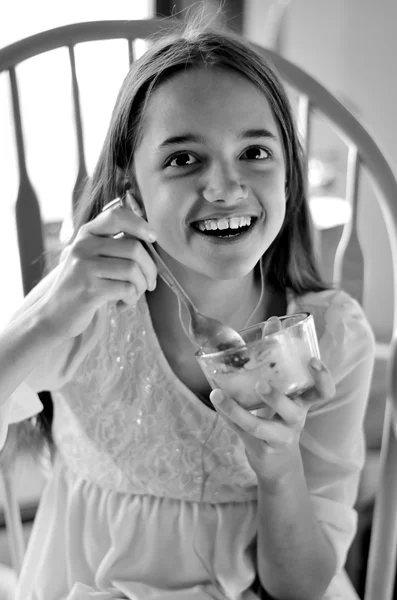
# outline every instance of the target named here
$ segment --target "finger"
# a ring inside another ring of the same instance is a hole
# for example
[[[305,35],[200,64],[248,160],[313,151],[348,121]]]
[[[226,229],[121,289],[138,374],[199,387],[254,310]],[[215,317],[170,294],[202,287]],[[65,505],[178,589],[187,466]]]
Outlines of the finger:
[[[273,316],[268,319],[267,320],[264,325],[263,334],[265,336],[275,333],[281,330],[281,324],[280,320],[277,316]]]
[[[99,238],[93,235],[92,252],[101,257],[109,257],[129,259],[131,261],[135,261],[139,264],[140,268],[146,279],[147,283],[147,288],[152,291],[156,287],[157,275],[157,268],[153,260],[140,241],[132,238],[121,237],[117,238]]]
[[[131,194],[130,190],[127,190],[125,195],[126,201],[127,204],[136,215],[144,219],[144,215],[141,207],[135,197]]]
[[[217,412],[221,413],[223,419],[227,422],[228,426],[232,428],[240,437],[245,434],[244,430],[240,427],[226,414],[226,410],[222,410],[221,404],[226,399],[223,393],[220,389],[216,389],[211,391],[210,396],[210,400]]]
[[[97,300],[100,296],[105,301],[121,301],[130,306],[135,306],[139,298],[137,289],[133,283],[122,281],[106,279],[98,279],[97,284]]]
[[[220,390],[214,390],[210,395],[210,399],[216,409],[227,421],[231,421],[246,433],[256,438],[265,442],[274,447],[282,445],[289,441],[292,433],[282,422],[272,421],[255,416],[239,405],[234,399],[224,396]]]
[[[327,399],[332,398],[335,394],[335,385],[328,369],[324,363],[317,358],[312,358],[309,363],[309,367],[315,382],[314,388],[303,394],[302,398],[306,400],[315,400],[319,398]]]
[[[129,260],[117,258],[106,258],[102,257],[97,259],[89,261],[89,266],[93,275],[99,279],[103,279],[128,282],[135,285],[139,297],[146,291],[148,287],[146,278],[142,272],[140,266],[137,262]]]
[[[81,228],[83,232],[87,232],[92,235],[111,236],[123,232],[128,236],[132,236],[150,243],[154,242],[156,238],[155,232],[150,228],[148,223],[142,218],[138,216],[128,207],[120,206],[118,204],[113,208],[102,212],[94,219],[86,224]]]
[[[267,381],[259,381],[256,386],[255,390],[260,398],[266,406],[270,407],[287,425],[292,426],[302,425],[304,423],[307,411],[305,408],[289,398],[270,385]]]

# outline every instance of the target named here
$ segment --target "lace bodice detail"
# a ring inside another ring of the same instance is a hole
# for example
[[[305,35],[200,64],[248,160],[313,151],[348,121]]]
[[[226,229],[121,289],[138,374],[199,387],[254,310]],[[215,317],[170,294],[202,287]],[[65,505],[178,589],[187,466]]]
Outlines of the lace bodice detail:
[[[256,499],[256,477],[248,462],[242,441],[217,413],[209,408],[176,377],[163,353],[153,327],[146,299],[142,297],[135,308],[121,312],[113,305],[104,307],[90,333],[74,342],[60,357],[52,357],[36,378],[43,382],[52,367],[56,376],[50,389],[53,395],[55,411],[53,430],[60,456],[72,472],[104,488],[138,494],[192,501],[204,501],[212,503],[241,502]],[[329,290],[297,297],[289,296],[287,314],[305,311],[313,313],[318,337],[321,357],[329,369],[336,385],[335,398],[319,399],[311,406],[300,440],[305,471],[312,494],[317,497],[328,476],[325,464],[331,465],[329,493],[337,499],[347,471],[354,473],[349,493],[353,496],[364,455],[362,425],[369,385],[374,344],[373,335],[358,303],[342,292]]]
[[[60,454],[71,470],[103,487],[140,494],[149,494],[199,502],[204,491],[203,500],[211,502],[245,501],[256,497],[256,478],[246,459],[243,445],[236,434],[218,417],[216,412],[204,405],[172,372],[162,352],[152,326],[146,301],[142,298],[136,308],[120,313],[110,305],[104,333],[79,367],[72,381],[53,394],[55,406],[54,435]]]

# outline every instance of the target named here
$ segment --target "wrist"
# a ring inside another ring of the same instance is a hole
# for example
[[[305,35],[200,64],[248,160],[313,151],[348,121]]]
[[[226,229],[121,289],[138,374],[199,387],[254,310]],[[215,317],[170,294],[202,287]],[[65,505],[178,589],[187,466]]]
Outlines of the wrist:
[[[59,344],[62,340],[57,330],[56,321],[48,309],[47,303],[41,297],[37,302],[30,307],[25,313],[27,329],[36,336],[38,341],[44,345],[55,346]]]
[[[305,482],[305,476],[301,456],[299,448],[298,451],[288,455],[283,461],[280,461],[270,469],[263,470],[262,473],[257,473],[257,484],[259,494],[265,494],[271,496],[283,496],[291,490],[295,489],[300,485]]]

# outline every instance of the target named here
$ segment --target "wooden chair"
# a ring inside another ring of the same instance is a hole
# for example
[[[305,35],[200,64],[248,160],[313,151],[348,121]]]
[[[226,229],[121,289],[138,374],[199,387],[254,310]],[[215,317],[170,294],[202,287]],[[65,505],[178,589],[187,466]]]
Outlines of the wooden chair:
[[[381,209],[390,243],[392,258],[392,277],[391,292],[394,296],[393,331],[396,327],[397,307],[397,182],[387,162],[372,138],[355,117],[334,97],[309,75],[284,58],[269,50],[257,47],[259,51],[271,60],[296,99],[297,118],[309,168],[311,152],[311,131],[314,115],[322,114],[336,129],[346,143],[348,157],[345,200],[350,209],[350,219],[343,225],[343,232],[336,251],[332,279],[362,302],[365,277],[365,266],[359,240],[357,221],[359,202],[359,184],[364,172],[368,174],[376,190],[376,199]],[[0,73],[8,72],[11,92],[19,174],[19,187],[16,203],[16,219],[24,294],[28,292],[42,277],[44,265],[41,259],[48,242],[45,238],[39,202],[28,173],[17,71],[18,65],[38,55],[64,47],[68,49],[70,63],[78,162],[75,184],[71,201],[75,205],[83,182],[87,175],[79,84],[76,68],[75,49],[77,44],[102,40],[126,39],[125,49],[131,62],[134,58],[134,40],[147,38],[161,30],[166,30],[171,22],[153,19],[145,21],[115,21],[80,23],[54,29],[22,40],[0,50]],[[395,338],[387,347],[388,359],[387,400],[382,441],[379,484],[377,489],[364,600],[392,600],[396,562],[397,530],[397,343]],[[19,571],[24,550],[18,502],[13,489],[13,479],[3,462],[3,473],[6,485],[6,499],[5,514],[15,571]]]

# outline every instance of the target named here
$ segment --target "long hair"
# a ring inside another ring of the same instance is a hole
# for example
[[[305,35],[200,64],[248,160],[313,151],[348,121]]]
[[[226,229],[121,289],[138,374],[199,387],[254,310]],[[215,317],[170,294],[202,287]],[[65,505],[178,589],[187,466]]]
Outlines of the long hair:
[[[123,83],[117,98],[106,137],[93,175],[77,209],[75,217],[75,235],[81,225],[95,218],[108,202],[122,193],[123,182],[117,178],[117,166],[123,171],[131,171],[134,153],[142,138],[145,124],[145,109],[151,97],[160,86],[177,74],[195,68],[222,68],[236,72],[245,77],[261,91],[268,101],[280,131],[286,160],[286,213],[283,225],[278,235],[263,256],[263,263],[266,282],[274,288],[283,291],[288,288],[298,294],[326,289],[316,266],[311,219],[306,198],[303,171],[303,153],[296,129],[294,117],[287,94],[273,67],[250,44],[234,33],[209,27],[203,27],[194,22],[173,33],[156,39],[148,51],[133,64]]]
[[[288,97],[280,80],[273,67],[250,44],[234,33],[198,23],[194,20],[186,25],[156,39],[142,57],[133,64],[124,81],[117,98],[106,137],[95,170],[81,198],[75,214],[73,239],[82,225],[96,217],[107,203],[123,193],[123,181],[118,178],[118,167],[123,171],[131,171],[134,153],[142,138],[145,124],[145,109],[151,97],[160,86],[177,74],[196,68],[222,68],[239,73],[250,81],[262,92],[269,103],[281,133],[286,162],[286,213],[283,225],[278,235],[263,256],[263,270],[267,284],[282,292],[288,288],[297,294],[326,289],[316,266],[311,221],[305,193],[303,169],[303,152],[297,133],[294,118]],[[46,417],[51,409],[50,405],[36,419],[51,442],[51,418]]]

